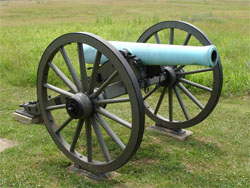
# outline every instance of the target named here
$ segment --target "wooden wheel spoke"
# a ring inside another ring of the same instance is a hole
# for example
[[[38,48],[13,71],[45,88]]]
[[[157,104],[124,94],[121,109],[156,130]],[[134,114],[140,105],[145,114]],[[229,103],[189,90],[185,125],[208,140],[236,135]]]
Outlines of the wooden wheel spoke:
[[[129,98],[118,98],[116,99],[103,99],[99,100],[96,102],[94,103],[98,105],[105,104],[109,104],[116,103],[129,102],[130,101]]]
[[[174,44],[174,28],[170,28],[170,43],[171,45]]]
[[[51,62],[47,64],[51,67],[51,68],[62,80],[72,91],[76,93],[77,92],[77,88],[76,87],[66,75],[54,64]]]
[[[92,162],[92,132],[90,119],[88,118],[85,122],[85,129],[86,137],[87,153],[87,158],[88,162]]]
[[[160,108],[162,102],[164,98],[167,88],[168,87],[164,87],[162,91],[157,104],[155,109],[154,114],[157,114]]]
[[[69,92],[57,87],[47,83],[43,84],[43,86],[53,91],[68,97],[72,97],[74,94]]]
[[[46,110],[50,110],[61,109],[66,107],[66,104],[62,104],[58,105],[54,105],[46,107]]]
[[[174,86],[174,90],[177,97],[179,103],[185,116],[186,120],[189,120],[190,118],[187,111],[181,96],[178,90],[177,86]]]
[[[178,75],[186,75],[200,73],[211,71],[213,71],[213,68],[204,68],[206,69],[201,69],[192,71],[184,72],[177,72]]]
[[[88,88],[88,80],[87,76],[86,65],[84,55],[83,44],[81,43],[77,43],[78,51],[79,60],[80,70],[81,76],[81,80],[82,86],[81,84],[82,90],[82,92],[86,92]]]
[[[212,92],[212,89],[203,85],[190,81],[183,78],[180,78],[181,83],[182,82],[193,86],[207,91],[210,92]]]
[[[101,114],[114,121],[115,121],[120,124],[130,129],[132,128],[132,125],[128,122],[108,111],[101,107],[100,107],[96,109],[97,112]]]
[[[111,158],[107,147],[102,134],[99,126],[95,118],[91,118],[92,124],[96,135],[102,151],[104,155],[104,157],[107,162],[111,161]]]
[[[116,71],[114,72],[110,75],[106,81],[105,80],[103,84],[102,82],[102,85],[96,90],[98,91],[95,91],[91,96],[90,94],[90,98],[93,98],[98,97],[98,96],[109,84],[118,74],[118,72]]]
[[[75,83],[78,90],[79,91],[83,90],[81,88],[81,82],[70,59],[67,53],[64,48],[65,47],[61,47],[60,50],[61,53],[67,66],[70,73]]]
[[[158,44],[162,44],[161,43],[158,33],[157,32],[155,33],[154,34],[155,39]]]
[[[202,111],[204,108],[204,107],[200,102],[199,100],[195,98],[189,90],[184,86],[182,85],[184,84],[178,83],[177,86],[191,99]]]
[[[173,121],[173,98],[172,89],[170,86],[168,89],[169,104],[169,121]]]
[[[69,117],[66,121],[62,122],[64,123],[58,127],[55,131],[56,135],[57,134],[65,128],[73,119],[74,118]]]
[[[186,46],[188,43],[192,35],[191,33],[188,33],[183,44],[184,45]]]
[[[84,119],[79,119],[77,125],[77,126],[74,137],[73,138],[73,139],[70,149],[71,152],[74,152],[78,139],[80,135],[81,131],[84,121]]]
[[[101,56],[102,56],[101,52],[97,51],[96,58],[95,56],[95,61],[93,67],[92,73],[89,86],[88,91],[89,94],[93,93],[95,86],[95,84],[98,72],[99,66],[101,60]]]
[[[125,145],[121,140],[112,129],[108,126],[107,122],[103,119],[103,117],[98,114],[96,114],[94,115],[97,120],[104,129],[113,140],[122,150],[124,150],[126,146]]]

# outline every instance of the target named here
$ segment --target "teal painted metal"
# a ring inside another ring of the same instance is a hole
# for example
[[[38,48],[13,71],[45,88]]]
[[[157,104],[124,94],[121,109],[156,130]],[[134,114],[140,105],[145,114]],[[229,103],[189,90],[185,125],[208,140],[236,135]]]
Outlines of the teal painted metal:
[[[161,65],[165,66],[172,65],[199,65],[211,67],[215,66],[218,60],[218,53],[217,49],[214,45],[204,46],[191,46],[171,45],[159,44],[145,43],[125,42],[109,41],[116,49],[121,50],[125,49],[129,51],[132,55],[136,55],[141,61],[143,65]],[[84,52],[85,56],[85,62],[92,64],[95,60],[96,50],[88,45],[83,45]],[[103,56],[100,63],[104,63],[107,60],[105,56]]]

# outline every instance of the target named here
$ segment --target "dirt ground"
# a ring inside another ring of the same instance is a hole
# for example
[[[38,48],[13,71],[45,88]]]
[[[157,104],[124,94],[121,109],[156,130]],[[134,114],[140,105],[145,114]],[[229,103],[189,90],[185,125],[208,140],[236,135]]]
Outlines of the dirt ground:
[[[0,138],[0,152],[1,152],[7,149],[16,145],[17,145],[17,143],[13,141],[9,140],[5,138]]]

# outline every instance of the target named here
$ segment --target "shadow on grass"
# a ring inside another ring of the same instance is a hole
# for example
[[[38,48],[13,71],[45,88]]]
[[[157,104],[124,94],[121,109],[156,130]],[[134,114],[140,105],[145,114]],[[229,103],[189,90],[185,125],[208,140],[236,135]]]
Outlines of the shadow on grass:
[[[117,170],[121,175],[120,177],[116,177],[110,180],[99,182],[92,181],[83,177],[83,176],[70,171],[69,168],[72,164],[70,161],[61,155],[50,156],[49,158],[43,160],[40,165],[39,165],[43,174],[47,174],[48,180],[50,182],[54,182],[55,186],[63,186],[67,181],[67,185],[91,187],[99,187],[120,186],[138,180],[139,186],[154,176],[155,181],[160,181],[164,178],[174,182],[182,183],[182,179],[179,177],[184,177],[190,180],[194,178],[199,182],[205,181],[203,180],[209,177],[210,171],[203,173],[207,173],[207,175],[202,175],[197,172],[201,168],[206,168],[205,164],[217,159],[224,155],[225,153],[221,147],[217,143],[213,143],[210,139],[192,137],[184,142],[181,142],[168,137],[163,136],[156,133],[144,134],[144,140],[134,157],[131,158],[128,163]],[[187,164],[191,165],[194,171],[190,170]],[[206,181],[210,181],[210,179],[206,179]]]
[[[139,178],[144,176],[147,174],[172,174],[185,173],[190,174],[189,170],[186,166],[186,161],[190,159],[192,161],[197,160],[197,163],[204,163],[219,157],[226,153],[215,143],[210,142],[201,140],[194,138],[190,138],[184,142],[182,142],[163,136],[154,135],[146,135],[144,141],[134,157],[125,165],[127,166],[122,168],[118,171],[123,174],[129,174],[135,176]],[[157,143],[154,143],[154,138],[157,136]]]

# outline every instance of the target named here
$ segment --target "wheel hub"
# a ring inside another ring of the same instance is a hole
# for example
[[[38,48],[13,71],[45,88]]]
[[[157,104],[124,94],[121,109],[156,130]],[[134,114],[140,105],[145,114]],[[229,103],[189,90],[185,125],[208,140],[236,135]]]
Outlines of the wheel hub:
[[[66,105],[66,109],[68,113],[72,118],[76,119],[80,118],[84,118],[89,117],[92,113],[92,105],[90,100],[88,96],[82,93],[77,93],[72,97],[67,100]]]
[[[166,87],[166,86],[170,87],[168,86],[173,86],[176,82],[176,74],[175,70],[171,67],[164,67],[164,71],[166,76],[166,80],[161,83],[161,85]]]

